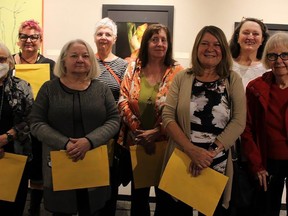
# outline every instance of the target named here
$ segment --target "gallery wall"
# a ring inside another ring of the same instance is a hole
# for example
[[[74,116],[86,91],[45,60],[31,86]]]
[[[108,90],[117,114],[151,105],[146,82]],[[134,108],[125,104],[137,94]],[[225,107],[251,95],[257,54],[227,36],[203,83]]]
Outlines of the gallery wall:
[[[195,37],[199,30],[206,25],[215,25],[221,28],[225,33],[228,39],[231,37],[235,22],[241,21],[242,17],[255,17],[261,19],[266,23],[288,24],[288,15],[287,10],[288,4],[288,0],[253,0],[255,1],[247,0],[146,0],[145,5],[174,5],[174,39],[173,43],[174,57],[185,67],[189,67],[190,55]],[[80,0],[44,0],[44,18],[43,22],[44,28],[44,55],[53,59],[57,59],[59,51],[66,42],[71,39],[80,38],[84,39],[96,50],[93,39],[94,27],[96,22],[102,18],[102,4],[112,4],[139,5],[144,2],[132,0]]]
[[[173,43],[174,57],[185,67],[190,66],[190,55],[196,35],[201,28],[206,25],[215,25],[221,28],[225,33],[229,41],[232,34],[235,22],[241,21],[242,17],[255,17],[261,19],[266,23],[281,24],[288,24],[288,14],[287,12],[288,4],[287,0],[200,0],[146,0],[145,5],[174,5],[174,26]],[[102,4],[114,4],[137,5],[144,4],[144,1],[126,0],[60,0],[44,0],[44,17],[43,21],[44,29],[44,43],[43,45],[44,55],[55,60],[57,59],[59,51],[65,43],[69,40],[77,38],[81,38],[85,40],[96,50],[93,38],[95,23],[102,18]],[[129,193],[129,188],[120,188],[121,193]]]

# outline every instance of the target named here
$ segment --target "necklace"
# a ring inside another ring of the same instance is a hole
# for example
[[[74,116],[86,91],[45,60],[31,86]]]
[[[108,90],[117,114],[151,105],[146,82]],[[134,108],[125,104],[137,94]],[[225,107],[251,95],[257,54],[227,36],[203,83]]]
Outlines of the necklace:
[[[19,56],[22,63],[22,60],[26,63],[30,64],[34,64],[38,61],[40,56],[38,52],[37,57],[35,61],[36,62],[31,62],[27,60],[23,57],[21,52],[20,51]]]
[[[2,113],[3,106],[4,100],[4,86],[2,86],[2,90],[1,99],[0,112],[0,119],[1,121]]]

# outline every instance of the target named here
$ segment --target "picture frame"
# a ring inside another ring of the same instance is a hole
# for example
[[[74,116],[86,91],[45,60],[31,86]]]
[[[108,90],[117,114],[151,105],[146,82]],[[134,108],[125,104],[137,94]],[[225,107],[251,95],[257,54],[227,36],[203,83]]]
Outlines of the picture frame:
[[[102,17],[108,17],[116,23],[118,31],[116,43],[112,50],[114,54],[120,57],[125,59],[131,55],[131,51],[128,39],[128,32],[127,23],[134,23],[137,27],[145,23],[149,24],[156,23],[160,23],[166,25],[170,32],[172,38],[173,34],[174,9],[174,6],[149,5],[122,5],[106,4],[102,4]]]
[[[288,25],[284,24],[279,24],[265,23],[266,27],[267,26],[269,34],[270,34],[270,36],[277,32],[284,32],[288,33]],[[235,22],[234,24],[234,28],[236,28],[239,24],[241,22]]]

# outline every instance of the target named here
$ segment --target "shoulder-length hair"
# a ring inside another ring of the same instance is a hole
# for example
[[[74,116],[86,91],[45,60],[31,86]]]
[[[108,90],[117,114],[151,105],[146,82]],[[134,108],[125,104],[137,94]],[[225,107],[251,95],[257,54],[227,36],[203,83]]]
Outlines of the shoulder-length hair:
[[[154,34],[157,34],[161,31],[159,30],[164,30],[166,34],[168,46],[166,54],[164,61],[164,63],[166,66],[170,66],[174,65],[175,61],[172,57],[172,40],[170,32],[167,26],[160,24],[152,24],[148,26],[143,35],[139,52],[138,57],[138,58],[141,62],[141,66],[144,67],[146,66],[149,60],[148,51],[149,40],[151,39]]]
[[[216,73],[222,78],[224,78],[228,76],[232,67],[232,59],[227,40],[223,31],[219,28],[211,25],[212,26],[207,26],[203,27],[197,35],[194,44],[192,51],[191,62],[192,66],[191,70],[195,75],[199,75],[201,76],[204,70],[204,69],[198,57],[198,49],[203,37],[206,33],[208,33],[214,36],[218,41],[220,45],[222,55],[222,59],[218,65],[216,67]]]
[[[245,18],[245,19],[241,21],[234,31],[230,41],[230,45],[229,45],[232,56],[234,59],[238,57],[239,56],[241,47],[240,46],[238,42],[238,41],[240,30],[244,23],[245,23],[248,21],[254,22],[258,24],[260,26],[262,34],[263,40],[262,44],[259,47],[257,51],[257,59],[261,59],[264,48],[267,41],[269,37],[269,35],[267,27],[261,20],[254,18]]]
[[[81,39],[76,39],[68,42],[64,45],[61,51],[55,66],[54,71],[55,76],[59,77],[63,77],[66,73],[66,68],[64,63],[69,49],[73,44],[81,44],[85,46],[89,55],[89,59],[91,64],[91,66],[90,70],[87,75],[87,79],[93,79],[97,77],[100,73],[100,69],[95,56],[93,50],[89,44],[85,41]]]
[[[266,44],[265,48],[263,52],[262,61],[264,66],[268,69],[270,69],[269,59],[268,61],[267,56],[267,55],[271,50],[275,48],[282,47],[288,49],[288,33],[280,32],[278,33],[276,33],[269,38]]]

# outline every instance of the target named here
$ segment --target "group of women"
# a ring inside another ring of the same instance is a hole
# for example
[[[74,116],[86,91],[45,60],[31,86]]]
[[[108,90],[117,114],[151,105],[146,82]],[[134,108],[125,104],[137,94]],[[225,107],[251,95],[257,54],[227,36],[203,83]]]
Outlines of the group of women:
[[[154,154],[157,141],[167,141],[168,143],[163,163],[164,168],[175,148],[182,150],[191,160],[189,170],[194,177],[200,176],[202,170],[209,167],[229,177],[228,182],[214,213],[215,216],[230,215],[229,203],[231,199],[233,176],[233,169],[231,148],[240,136],[242,152],[251,173],[259,182],[258,194],[264,193],[262,201],[265,207],[258,211],[258,202],[241,215],[279,215],[282,191],[287,174],[288,148],[287,132],[288,50],[288,35],[284,33],[277,33],[268,40],[267,28],[262,21],[252,18],[243,19],[236,28],[229,45],[223,31],[215,26],[204,26],[197,35],[193,47],[191,58],[191,67],[185,69],[172,58],[172,42],[169,30],[166,26],[159,24],[149,25],[143,35],[137,60],[128,63],[112,53],[112,48],[117,38],[117,26],[111,19],[105,18],[96,24],[94,37],[97,50],[95,55],[89,44],[80,39],[69,41],[62,49],[54,69],[55,78],[43,84],[34,103],[30,87],[28,83],[13,76],[9,71],[13,69],[15,63],[35,63],[42,58],[36,51],[32,56],[32,48],[42,40],[42,32],[30,26],[26,29],[19,29],[19,43],[23,42],[22,52],[12,57],[5,45],[0,45],[0,88],[1,92],[0,117],[0,146],[2,158],[4,151],[18,153],[16,145],[31,144],[29,130],[42,148],[42,158],[44,201],[45,208],[56,216],[77,214],[81,216],[100,215],[115,215],[118,185],[113,179],[118,177],[111,172],[110,187],[90,188],[53,192],[50,156],[50,151],[65,150],[70,158],[76,162],[85,158],[87,152],[106,143],[111,139],[117,140],[117,144],[129,149],[131,145],[141,145],[147,154]],[[193,208],[171,196],[154,185],[156,197],[155,215],[192,215]],[[132,177],[131,192],[131,216],[150,216],[149,197],[150,187],[135,188],[135,182]],[[0,201],[0,213],[5,212],[9,215],[18,209],[13,215],[22,215],[27,189],[27,183],[29,176],[29,172],[21,178],[24,186],[19,187],[15,203]],[[22,208],[14,208],[17,204]]]

